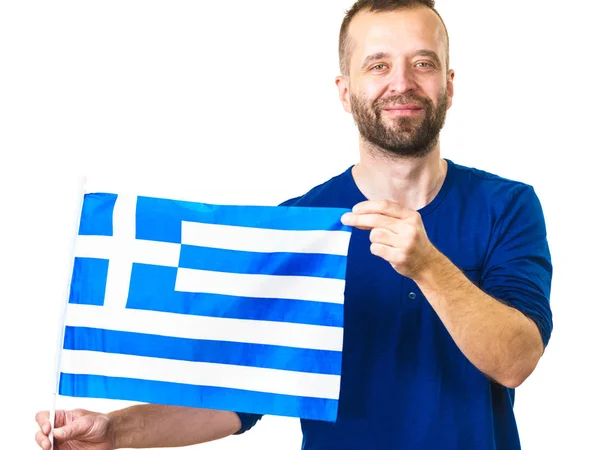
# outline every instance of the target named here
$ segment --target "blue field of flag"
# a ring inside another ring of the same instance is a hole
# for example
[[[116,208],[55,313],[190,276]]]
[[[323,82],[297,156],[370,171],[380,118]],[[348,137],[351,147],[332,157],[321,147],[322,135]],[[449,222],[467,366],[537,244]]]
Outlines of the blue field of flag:
[[[75,252],[60,360],[60,396],[113,399],[336,421],[341,373],[345,276],[350,229],[339,221],[346,209],[325,208],[215,205],[195,202],[94,191],[85,194]]]

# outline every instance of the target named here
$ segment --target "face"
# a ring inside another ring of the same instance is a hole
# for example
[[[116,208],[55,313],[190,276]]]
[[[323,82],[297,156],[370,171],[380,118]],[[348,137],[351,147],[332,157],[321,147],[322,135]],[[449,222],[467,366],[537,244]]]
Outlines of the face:
[[[431,152],[436,146],[453,94],[453,71],[447,72],[445,31],[442,23],[434,12],[426,8],[414,8],[392,12],[374,13],[360,11],[351,22],[348,34],[351,43],[349,59],[349,76],[338,77],[337,82],[342,102],[346,111],[351,112],[363,139],[388,153],[405,157],[422,157]]]

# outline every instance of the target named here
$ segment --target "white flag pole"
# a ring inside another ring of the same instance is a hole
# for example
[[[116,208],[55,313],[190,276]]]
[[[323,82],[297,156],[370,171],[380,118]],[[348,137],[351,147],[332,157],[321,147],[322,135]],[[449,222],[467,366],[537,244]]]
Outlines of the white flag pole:
[[[53,434],[56,409],[56,402],[59,390],[60,380],[60,369],[62,350],[64,342],[66,311],[70,295],[71,281],[74,264],[75,254],[75,249],[80,222],[87,180],[85,176],[79,179],[78,200],[78,207],[74,212],[71,247],[67,267],[67,281],[62,298],[64,302],[63,310],[59,319],[59,326],[55,358],[55,366],[53,386],[53,398],[49,416],[50,424],[50,432],[49,437],[51,446],[50,450],[54,450],[54,443]]]

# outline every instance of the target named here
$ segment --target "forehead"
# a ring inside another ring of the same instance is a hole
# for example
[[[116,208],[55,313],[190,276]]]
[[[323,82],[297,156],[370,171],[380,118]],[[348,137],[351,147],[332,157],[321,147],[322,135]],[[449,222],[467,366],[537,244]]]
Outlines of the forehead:
[[[431,9],[418,7],[386,12],[375,12],[361,11],[351,21],[348,31],[348,37],[350,41],[351,57],[351,66],[361,61],[365,56],[377,52],[384,52],[399,56],[424,49],[435,51],[441,58],[445,60],[445,33],[443,25],[438,16]]]

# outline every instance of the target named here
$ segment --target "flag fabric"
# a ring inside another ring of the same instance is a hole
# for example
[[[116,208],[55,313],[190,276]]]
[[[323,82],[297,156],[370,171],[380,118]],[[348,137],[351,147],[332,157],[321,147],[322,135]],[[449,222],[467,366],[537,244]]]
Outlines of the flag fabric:
[[[84,193],[65,317],[59,364],[59,394],[65,396],[110,399],[286,416],[329,421],[336,420],[340,385],[346,262],[351,230],[339,221],[345,209],[330,208],[220,205],[102,191]]]

